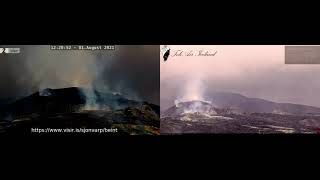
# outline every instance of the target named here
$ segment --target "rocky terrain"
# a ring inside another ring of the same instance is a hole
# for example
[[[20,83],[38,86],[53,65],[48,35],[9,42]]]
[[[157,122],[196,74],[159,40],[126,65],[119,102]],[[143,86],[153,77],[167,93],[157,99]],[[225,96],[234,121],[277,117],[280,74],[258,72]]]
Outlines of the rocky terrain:
[[[117,134],[131,134],[129,135],[142,134],[159,135],[159,131],[160,123],[159,119],[160,107],[156,105],[145,102],[141,102],[127,99],[119,94],[98,92],[98,91],[72,87],[73,88],[55,89],[46,89],[8,104],[1,106],[0,111],[0,132],[9,134],[12,133],[16,134],[19,133],[27,134],[31,132],[31,128],[114,128],[118,129]]]
[[[318,115],[320,108],[308,106],[282,103],[276,103],[259,99],[250,99],[248,103],[244,97],[241,102],[248,105],[245,108],[241,107],[241,103],[231,98],[229,99],[226,98],[225,106],[221,106],[222,102],[221,98],[218,103],[220,106],[206,102],[200,101],[194,101],[182,102],[166,110],[161,113],[161,134],[175,134],[212,133],[232,134],[243,133],[255,134],[258,133],[264,134],[277,133],[320,133],[320,115]],[[249,105],[254,107],[248,109]],[[238,103],[231,102],[231,100]]]

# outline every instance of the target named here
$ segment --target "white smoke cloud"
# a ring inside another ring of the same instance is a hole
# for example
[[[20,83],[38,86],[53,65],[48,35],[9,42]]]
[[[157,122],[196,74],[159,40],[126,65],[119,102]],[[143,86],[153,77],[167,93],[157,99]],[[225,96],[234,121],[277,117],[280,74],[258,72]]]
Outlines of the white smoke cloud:
[[[48,46],[31,46],[32,50],[28,51],[28,54],[25,60],[27,69],[29,70],[33,83],[37,84],[40,91],[46,88],[54,88],[77,87],[92,87],[94,81],[99,73],[99,69],[97,67],[97,62],[96,57],[93,53],[89,53],[86,51],[56,51],[50,50]]]
[[[215,114],[217,113],[213,110],[213,106],[209,103],[207,104],[200,101],[193,101],[191,105],[184,108],[184,113],[198,113],[211,114]]]
[[[200,72],[198,73],[196,72],[189,75],[187,75],[183,78],[187,78],[180,89],[179,93],[174,102],[174,105],[175,103],[176,107],[179,107],[179,104],[183,102],[194,101],[201,101],[211,104],[213,103],[209,100],[205,98],[206,88],[206,80],[204,75]],[[195,111],[197,111],[197,107],[193,108],[191,108]],[[188,111],[190,110],[185,110]]]
[[[182,97],[181,95],[180,101],[185,101],[200,100],[204,100],[203,95],[204,97],[205,86],[202,78],[196,75],[194,77],[190,77],[186,84],[185,85],[184,89],[183,87],[183,92],[181,92]]]

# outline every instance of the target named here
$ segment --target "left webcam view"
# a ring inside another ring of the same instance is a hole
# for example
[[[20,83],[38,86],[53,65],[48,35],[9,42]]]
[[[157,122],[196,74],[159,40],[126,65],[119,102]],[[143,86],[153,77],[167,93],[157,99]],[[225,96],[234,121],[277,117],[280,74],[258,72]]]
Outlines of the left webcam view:
[[[147,45],[71,45],[16,45],[0,45],[0,134],[51,134],[68,133],[118,135],[160,135],[160,115],[159,99],[160,89],[159,46]]]

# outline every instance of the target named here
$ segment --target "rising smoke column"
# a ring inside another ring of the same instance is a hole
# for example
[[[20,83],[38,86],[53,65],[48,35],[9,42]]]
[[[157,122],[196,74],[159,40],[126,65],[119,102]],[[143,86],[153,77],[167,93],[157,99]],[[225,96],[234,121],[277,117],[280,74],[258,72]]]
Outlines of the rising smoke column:
[[[31,76],[31,82],[41,90],[47,88],[54,88],[77,87],[92,87],[93,80],[96,78],[96,60],[95,55],[89,52],[85,51],[56,51],[50,50],[49,46],[31,46],[26,48],[26,57],[25,61],[28,72]]]
[[[187,80],[185,85],[184,86],[183,90],[181,94],[181,98],[179,98],[183,101],[198,100],[204,100],[204,96],[205,87],[203,78],[199,76],[195,75],[191,77],[189,77],[189,80]]]
[[[21,48],[20,54],[14,54],[6,56],[0,56],[0,99],[9,97],[18,98],[22,98],[47,88],[53,88],[82,87],[88,89],[93,89],[102,92],[108,92],[121,94],[129,99],[145,101],[159,105],[159,80],[160,78],[158,57],[159,51],[159,46],[116,46],[116,49],[112,51],[94,51],[86,50],[80,51],[50,50],[50,46],[42,45],[30,46],[26,45],[20,46],[14,46],[4,46],[9,47]]]
[[[59,88],[74,87],[81,87],[82,92],[85,97],[86,101],[85,107],[89,109],[94,109],[98,108],[98,104],[96,102],[96,96],[94,92],[95,88],[94,83],[101,73],[102,71],[98,68],[107,65],[105,64],[101,64],[97,58],[97,54],[91,52],[85,51],[54,51],[50,50],[48,46],[32,46],[28,52],[26,60],[27,64],[26,64],[32,77],[32,82],[38,87],[38,91],[41,92],[45,89],[50,88],[55,89]]]
[[[162,111],[172,106],[173,100],[176,105],[180,102],[191,101],[195,100],[202,101],[210,103],[206,97],[207,89],[209,78],[209,71],[221,71],[214,66],[210,66],[219,58],[219,54],[216,48],[211,46],[185,46],[175,45],[170,47],[172,51],[171,54],[170,61],[164,62],[160,61],[161,67],[161,105]],[[207,52],[207,51],[211,53],[215,52],[213,56],[198,56],[199,52]]]

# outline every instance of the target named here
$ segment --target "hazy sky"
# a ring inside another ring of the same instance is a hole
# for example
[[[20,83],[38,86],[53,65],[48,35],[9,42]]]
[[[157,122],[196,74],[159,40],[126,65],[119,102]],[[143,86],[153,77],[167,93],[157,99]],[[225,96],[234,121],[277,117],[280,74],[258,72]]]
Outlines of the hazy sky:
[[[134,99],[143,100],[157,104],[159,104],[159,81],[160,77],[159,68],[159,46],[143,46],[137,45],[129,46],[116,46],[116,50],[112,51],[56,51],[50,50],[49,46],[10,46],[12,47],[21,47],[21,54],[0,54],[0,99],[8,97],[25,96],[45,88],[84,87],[91,87],[104,90],[119,92],[128,96]],[[4,48],[9,46],[0,46]]]
[[[166,63],[162,60],[160,64],[160,77],[161,97],[160,102],[162,106],[168,106],[168,104],[173,104],[173,99],[200,99],[215,91],[225,91],[238,93],[250,97],[255,97],[278,102],[284,102],[320,106],[320,99],[318,93],[320,90],[320,65],[285,65],[284,46],[262,46],[258,45],[252,46],[230,46],[219,45],[215,46],[169,46],[171,49],[171,55]],[[201,50],[211,52],[218,52],[213,56],[186,56],[182,53],[183,56],[172,56],[179,51],[188,52],[192,51],[194,55]]]

